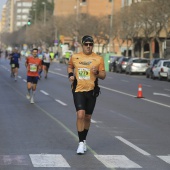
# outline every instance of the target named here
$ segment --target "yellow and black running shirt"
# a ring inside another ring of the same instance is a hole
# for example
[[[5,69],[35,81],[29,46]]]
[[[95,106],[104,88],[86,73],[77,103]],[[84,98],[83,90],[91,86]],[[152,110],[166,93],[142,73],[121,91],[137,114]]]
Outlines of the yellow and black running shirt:
[[[105,71],[104,62],[103,58],[100,56],[94,53],[93,53],[90,55],[86,55],[82,52],[75,54],[70,58],[69,65],[70,68],[74,69],[74,74],[76,78],[76,79],[73,84],[73,88],[75,92],[81,92],[93,90],[95,85],[96,76],[92,73],[92,69],[94,66],[96,67],[98,71]]]

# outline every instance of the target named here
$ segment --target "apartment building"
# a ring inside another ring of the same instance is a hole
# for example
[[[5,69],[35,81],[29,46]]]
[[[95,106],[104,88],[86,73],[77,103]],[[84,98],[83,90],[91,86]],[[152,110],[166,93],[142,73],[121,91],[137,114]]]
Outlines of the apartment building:
[[[0,26],[1,28],[0,32],[4,32],[5,30],[6,16],[6,5],[4,5],[2,9],[1,20]]]
[[[32,0],[7,0],[7,1],[4,8],[3,7],[2,18],[2,29],[6,32],[12,32],[17,30],[26,24],[28,24],[27,23],[29,16],[29,11],[32,5]]]
[[[14,25],[14,14],[13,16],[14,10],[14,0],[7,0],[6,4],[6,8],[5,21],[5,28],[4,28],[6,32],[13,32],[14,30],[13,23]]]
[[[75,14],[79,15],[82,14],[88,14],[96,16],[109,15],[111,14],[112,8],[112,0],[58,0],[54,0],[55,5],[54,12],[54,16],[57,16]],[[122,6],[122,0],[113,0],[114,1],[113,12],[115,13],[120,10],[120,9]]]
[[[14,31],[18,30],[19,29],[25,25],[27,24],[29,17],[29,13],[30,9],[32,6],[32,0],[16,0],[14,6],[15,11],[14,14]]]

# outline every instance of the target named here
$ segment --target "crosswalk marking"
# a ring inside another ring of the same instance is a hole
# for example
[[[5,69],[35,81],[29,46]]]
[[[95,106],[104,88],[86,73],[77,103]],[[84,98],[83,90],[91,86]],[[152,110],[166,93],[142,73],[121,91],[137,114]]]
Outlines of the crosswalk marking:
[[[29,165],[30,164],[29,157],[30,156],[22,155],[0,155],[0,165]]]
[[[70,167],[69,165],[62,155],[58,154],[30,154],[30,156],[32,163],[34,167]]]
[[[50,168],[56,168],[54,167],[63,168],[71,168],[71,167],[64,157],[60,154],[30,154],[28,155],[0,155],[0,167],[3,166],[31,166],[39,168],[43,167]],[[123,169],[134,168],[138,169],[139,168],[141,169],[142,167],[124,155],[94,155],[95,158],[108,168],[121,168]],[[161,160],[169,164],[170,164],[170,155],[158,155],[157,157]]]
[[[162,160],[169,164],[170,164],[170,155],[166,156],[156,156],[158,157]]]
[[[127,156],[121,155],[94,155],[97,159],[103,163],[107,168],[143,168],[137,164],[126,157]]]

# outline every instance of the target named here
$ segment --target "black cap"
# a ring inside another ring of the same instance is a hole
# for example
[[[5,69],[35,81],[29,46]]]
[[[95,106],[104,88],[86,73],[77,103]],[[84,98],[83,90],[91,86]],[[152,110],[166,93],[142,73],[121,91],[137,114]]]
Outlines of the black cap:
[[[84,36],[83,36],[82,40],[82,44],[86,42],[90,42],[94,43],[92,36],[86,35]]]

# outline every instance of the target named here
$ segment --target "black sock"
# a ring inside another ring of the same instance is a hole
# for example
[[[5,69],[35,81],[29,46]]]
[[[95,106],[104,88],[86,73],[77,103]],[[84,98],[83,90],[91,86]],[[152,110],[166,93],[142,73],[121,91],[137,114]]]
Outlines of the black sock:
[[[80,132],[78,131],[79,142],[83,142],[84,138],[84,131]]]
[[[88,129],[84,129],[83,134],[83,140],[86,140],[87,132],[88,134]]]

